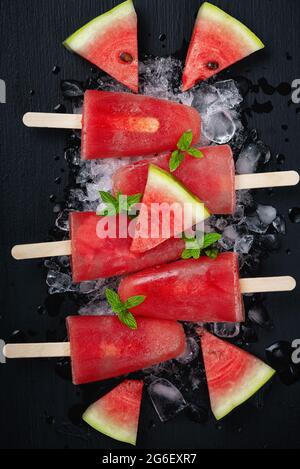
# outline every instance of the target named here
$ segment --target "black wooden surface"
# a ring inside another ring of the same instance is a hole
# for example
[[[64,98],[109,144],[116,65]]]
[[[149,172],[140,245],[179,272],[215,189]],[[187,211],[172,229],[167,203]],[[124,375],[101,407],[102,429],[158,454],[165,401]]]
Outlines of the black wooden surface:
[[[18,330],[30,341],[59,340],[65,338],[64,317],[77,311],[69,300],[58,301],[44,314],[40,314],[39,306],[43,305],[47,295],[43,270],[37,261],[15,263],[10,256],[10,247],[16,243],[45,241],[56,217],[49,196],[54,193],[60,200],[67,180],[67,168],[62,156],[65,140],[65,133],[29,130],[22,125],[22,114],[27,111],[51,110],[62,101],[59,85],[62,78],[84,79],[89,72],[89,64],[67,52],[61,45],[63,39],[88,20],[117,4],[116,0],[0,0],[0,77],[7,83],[7,104],[0,106],[0,206],[1,210],[0,243],[1,250],[0,337],[8,341],[13,332]],[[82,401],[80,391],[57,375],[52,361],[14,361],[0,367],[0,448],[121,448],[125,446],[92,432],[89,439],[84,438],[75,421]],[[144,400],[138,443],[139,448],[285,448],[300,447],[300,383],[288,388],[276,381],[261,410],[250,403],[233,414],[221,424],[222,430],[211,420],[205,427],[191,422],[183,415],[164,425],[159,423],[147,399]],[[299,0],[215,0],[216,4],[226,9],[256,31],[267,45],[267,50],[231,68],[231,76],[244,75],[255,81],[263,77],[276,86],[282,82],[290,83],[300,75],[299,37],[300,5]],[[165,55],[179,51],[183,58],[186,43],[189,39],[200,0],[135,0],[140,22],[140,48],[142,53]],[[271,100],[274,110],[269,114],[254,114],[250,126],[258,128],[263,140],[270,145],[274,154],[281,153],[287,157],[284,169],[294,168],[300,170],[299,125],[300,116],[294,104],[288,106],[289,96],[281,96],[277,93],[271,96],[262,94],[249,96],[250,105],[255,98],[262,103]],[[276,190],[272,197],[262,190],[259,201],[274,203],[287,218],[288,232],[280,251],[265,260],[262,275],[289,274],[300,277],[299,226],[288,221],[288,208],[300,205],[300,188]],[[292,294],[268,295],[267,304],[274,321],[274,329],[261,331],[259,343],[252,350],[263,358],[265,346],[279,339],[300,338],[299,293],[299,288]],[[54,64],[62,68],[58,76],[52,73]],[[163,44],[159,39],[161,32],[167,35]],[[55,179],[62,175],[62,184],[56,185]],[[289,130],[283,130],[281,125],[287,125]]]

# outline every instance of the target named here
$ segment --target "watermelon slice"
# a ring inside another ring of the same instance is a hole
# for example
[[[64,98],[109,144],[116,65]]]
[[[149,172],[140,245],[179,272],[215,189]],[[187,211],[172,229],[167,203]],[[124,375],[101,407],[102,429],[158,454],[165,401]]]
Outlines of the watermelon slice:
[[[131,247],[131,251],[141,253],[149,250],[189,229],[194,225],[203,221],[210,216],[203,203],[183,186],[176,178],[166,171],[153,164],[149,165],[148,179],[139,216],[136,223],[134,238]],[[179,220],[178,214],[181,215],[182,221]]]
[[[102,15],[96,18],[77,31],[64,42],[64,46],[69,50],[78,54],[96,65],[117,80],[135,92],[138,92],[138,48],[137,17],[132,0],[128,0]]]
[[[215,214],[233,214],[236,207],[235,178],[235,171],[233,155],[230,146],[226,145],[220,145],[201,148],[204,157],[199,159],[186,155],[184,161],[173,174],[184,186],[203,201],[210,213]],[[164,154],[126,165],[120,168],[113,176],[113,190],[114,194],[121,192],[122,194],[133,195],[139,193],[144,193],[147,180],[149,164],[154,164],[165,170],[169,170],[170,154]]]
[[[205,2],[200,8],[193,33],[186,61],[183,77],[183,90],[186,91],[193,87],[198,81],[205,80],[240,60],[257,51],[265,47],[264,45],[256,35],[243,24],[217,7],[207,2]]]
[[[134,445],[136,444],[143,387],[143,381],[126,380],[87,409],[82,418],[86,423],[99,432],[104,434],[116,440]]]
[[[275,372],[273,369],[260,360],[241,349],[212,335],[202,328],[197,330],[200,336],[210,398],[212,411],[216,419],[220,420],[237,407],[246,401],[271,379]]]

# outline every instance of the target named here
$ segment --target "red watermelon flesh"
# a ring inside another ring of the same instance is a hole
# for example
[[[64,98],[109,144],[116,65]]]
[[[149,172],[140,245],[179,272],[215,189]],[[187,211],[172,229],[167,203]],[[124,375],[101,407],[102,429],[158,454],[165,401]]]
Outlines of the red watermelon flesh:
[[[134,309],[134,315],[194,322],[244,322],[244,310],[239,281],[238,258],[235,253],[225,253],[220,255],[214,260],[202,256],[199,260],[183,260],[149,269],[125,277],[120,283],[119,292],[122,301],[126,301],[129,297],[137,295],[146,295],[145,301]]]
[[[257,358],[237,347],[214,336],[203,329],[199,329],[198,332],[200,336],[210,398],[212,411],[216,419],[220,420],[237,407],[246,401],[271,379],[275,372],[273,369]]]
[[[191,129],[193,133],[193,142],[196,143],[200,139],[201,127],[201,119],[199,113],[192,107],[161,99],[127,93],[119,93],[89,90],[85,94],[83,113],[82,148],[82,158],[87,160],[101,158],[118,157],[146,156],[167,151],[173,151],[178,141],[184,132]]]
[[[199,81],[205,80],[240,60],[257,51],[265,47],[258,37],[243,24],[217,7],[207,2],[200,7],[187,56],[183,77],[183,90],[187,90],[191,88]]]
[[[136,228],[131,248],[133,252],[143,253],[154,248],[167,240],[176,236],[180,236],[195,225],[207,219],[210,215],[203,203],[183,186],[174,176],[160,168],[150,163],[149,167],[147,184],[145,190],[140,213],[136,221]]]
[[[234,214],[236,206],[235,179],[235,173],[234,162],[231,148],[227,145],[200,148],[205,158],[199,159],[186,155],[185,160],[173,174],[183,185],[203,202],[211,214]],[[119,192],[128,195],[133,195],[139,193],[144,193],[148,175],[149,163],[153,164],[165,170],[169,170],[170,154],[165,154],[137,162],[123,167],[118,170],[113,177],[113,188],[115,195]]]
[[[72,267],[73,281],[76,283],[122,275],[138,271],[159,264],[165,263],[179,259],[185,247],[185,242],[181,239],[174,238],[167,241],[162,245],[157,247],[150,251],[140,254],[135,253],[130,250],[132,242],[130,235],[130,226],[131,222],[125,214],[120,215],[113,217],[100,217],[91,212],[74,212],[70,214],[70,223],[72,250]],[[97,234],[97,229],[100,223],[106,231],[108,226],[112,226],[114,232],[112,237],[100,239]],[[121,233],[124,229],[125,236]]]
[[[138,42],[137,17],[132,0],[128,0],[102,15],[96,18],[77,31],[64,42],[66,48],[80,55],[97,66],[135,92],[138,92]]]
[[[88,408],[82,417],[85,422],[96,430],[116,440],[131,444],[136,446],[138,428],[143,388],[144,385],[142,381],[132,380],[126,380]]]
[[[178,322],[144,318],[138,319],[138,330],[131,330],[119,321],[116,316],[73,316],[67,318],[67,325],[69,334],[72,366],[73,384],[78,385],[98,381],[127,374],[177,357],[185,351],[185,335],[182,327]]]

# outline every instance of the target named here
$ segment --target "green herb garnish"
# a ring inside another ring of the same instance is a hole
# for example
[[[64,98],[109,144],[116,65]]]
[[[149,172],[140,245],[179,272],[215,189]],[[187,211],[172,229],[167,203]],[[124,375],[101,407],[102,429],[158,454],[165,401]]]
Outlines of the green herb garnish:
[[[202,252],[207,256],[213,259],[217,257],[219,252],[217,248],[212,247],[216,242],[220,240],[222,236],[217,233],[207,233],[202,239],[192,238],[184,238],[186,242],[186,247],[182,254],[182,259],[188,259],[192,258],[195,259],[199,259]]]
[[[177,149],[172,154],[169,165],[171,172],[174,172],[180,165],[184,161],[185,157],[185,153],[187,153],[191,156],[197,158],[203,158],[204,156],[202,152],[196,148],[192,147],[191,146],[193,138],[193,133],[191,130],[187,130],[181,137],[177,144]]]
[[[140,305],[145,301],[146,297],[144,296],[135,296],[128,298],[125,303],[122,302],[118,294],[114,291],[108,288],[106,291],[106,296],[107,300],[111,307],[114,313],[116,313],[120,321],[125,325],[131,329],[136,330],[138,327],[136,320],[132,313],[131,314],[130,309]]]
[[[100,216],[112,216],[123,213],[130,214],[133,208],[136,204],[140,203],[142,198],[142,194],[137,194],[130,196],[124,196],[119,192],[115,198],[110,192],[99,191],[101,197],[103,202],[106,204],[106,208],[97,214]]]

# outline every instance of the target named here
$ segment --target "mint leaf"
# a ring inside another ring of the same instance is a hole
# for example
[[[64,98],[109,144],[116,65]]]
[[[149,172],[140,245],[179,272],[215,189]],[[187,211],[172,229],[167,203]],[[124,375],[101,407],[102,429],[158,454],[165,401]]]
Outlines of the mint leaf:
[[[139,305],[145,301],[146,297],[141,295],[128,298],[126,302],[122,302],[118,294],[114,291],[108,288],[106,290],[106,298],[114,313],[116,313],[120,321],[124,324],[131,329],[137,329],[138,327],[137,323],[133,315],[129,310],[130,309],[135,307]]]
[[[199,259],[203,249],[205,255],[213,259],[215,259],[218,255],[218,249],[210,247],[214,244],[223,236],[217,233],[208,233],[201,239],[196,238],[198,237],[192,238],[188,238],[184,236],[186,243],[186,247],[182,254],[182,259],[191,259],[189,258]]]
[[[192,258],[196,260],[200,258],[201,252],[200,248],[198,249],[185,249],[182,254],[182,259],[186,260]]]
[[[119,320],[125,325],[129,328],[133,330],[136,330],[138,327],[136,320],[132,314],[133,313],[127,312],[129,311],[125,311],[123,312],[118,314]]]
[[[109,204],[116,206],[117,205],[117,201],[113,195],[108,192],[102,191],[99,192],[103,202]]]
[[[205,255],[210,258],[214,260],[218,257],[219,252],[218,249],[214,248],[209,248],[205,250],[204,251]]]
[[[136,194],[131,196],[127,196],[123,195],[119,192],[115,198],[113,195],[108,192],[101,191],[99,192],[103,202],[108,206],[96,215],[103,216],[114,216],[118,214],[125,213],[129,213],[133,206],[141,201],[142,197],[142,194]]]
[[[192,148],[192,147],[188,149],[187,152],[189,155],[200,159],[204,157],[204,155],[201,151],[196,148]]]
[[[106,292],[106,296],[107,300],[111,307],[113,311],[114,312],[118,314],[119,313],[122,311],[123,311],[124,307],[122,302],[118,294],[114,291],[108,288],[107,288],[105,294]]]
[[[189,130],[185,132],[184,133],[179,140],[177,146],[178,149],[182,151],[188,151],[191,145],[193,138],[193,134],[192,130]]]
[[[146,298],[147,297],[140,295],[142,296],[135,296],[128,298],[128,300],[124,303],[124,307],[129,310],[130,309],[138,306],[144,302]]]
[[[173,172],[177,169],[184,160],[185,158],[184,154],[179,150],[177,150],[172,153],[172,155],[169,164],[170,171]]]
[[[143,195],[144,194],[134,194],[136,195],[128,196],[127,199],[128,207],[129,209],[133,207],[132,206],[137,204],[141,202]]]
[[[220,234],[216,233],[209,233],[205,235],[204,238],[202,249],[205,249],[212,245],[221,239],[222,237]]]

